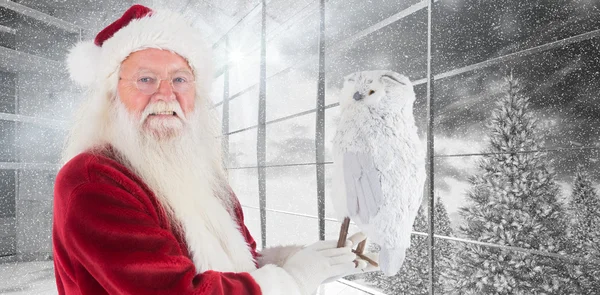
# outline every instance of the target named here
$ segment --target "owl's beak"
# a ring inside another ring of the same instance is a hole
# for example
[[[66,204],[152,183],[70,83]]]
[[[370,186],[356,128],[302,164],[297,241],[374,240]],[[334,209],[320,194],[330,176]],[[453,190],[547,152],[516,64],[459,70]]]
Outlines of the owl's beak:
[[[356,101],[362,100],[363,99],[363,95],[362,94],[361,95],[358,91],[354,93],[353,98]]]

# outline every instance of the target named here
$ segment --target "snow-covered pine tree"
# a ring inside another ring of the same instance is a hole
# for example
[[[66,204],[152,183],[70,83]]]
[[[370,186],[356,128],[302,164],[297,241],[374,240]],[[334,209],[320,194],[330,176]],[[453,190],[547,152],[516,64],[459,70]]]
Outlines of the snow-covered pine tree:
[[[564,209],[558,200],[559,188],[555,180],[550,161],[545,153],[536,152],[543,144],[542,136],[537,128],[535,119],[529,108],[528,98],[520,93],[518,81],[510,77],[506,79],[506,92],[498,100],[489,125],[489,145],[479,164],[481,174],[473,176],[470,180],[472,187],[467,195],[468,205],[460,210],[466,224],[460,229],[468,239],[484,242],[562,254],[566,246],[562,243],[567,232]],[[566,262],[555,258],[464,243],[459,245],[451,270],[444,275],[445,294],[573,294],[574,289],[573,282],[569,277]]]
[[[453,242],[439,238],[434,240],[434,256],[436,257],[434,266],[435,270],[434,283],[434,289],[436,294],[443,294],[442,277],[443,274],[450,270],[452,261],[449,258],[453,257],[455,252],[456,242]],[[453,236],[450,218],[445,207],[439,197],[437,200],[434,208],[435,212],[434,215],[435,219],[434,226],[435,234],[446,236]],[[429,293],[419,293],[424,295]]]
[[[413,235],[411,238],[411,246],[407,252],[405,262],[397,275],[390,277],[383,276],[380,272],[376,272],[365,275],[365,280],[387,294],[425,295],[429,294],[429,272],[428,268],[429,262],[427,236]],[[452,250],[449,240],[437,239],[435,241],[436,273],[434,277],[434,282],[436,290],[440,290],[439,275],[448,268],[445,257],[451,256]],[[437,235],[452,236],[452,231],[450,221],[447,211],[442,201],[438,198],[434,207],[434,227]],[[413,227],[414,231],[427,233],[428,229],[426,206],[421,206]],[[375,244],[371,251],[378,251]]]
[[[572,246],[569,253],[588,260],[593,259],[600,260],[600,198],[594,188],[589,175],[580,166],[576,174],[571,196],[568,206],[570,219],[569,228],[570,232],[569,236]],[[588,264],[586,265],[581,265],[579,271],[579,282],[583,290],[583,294],[600,294],[600,268],[598,265]]]

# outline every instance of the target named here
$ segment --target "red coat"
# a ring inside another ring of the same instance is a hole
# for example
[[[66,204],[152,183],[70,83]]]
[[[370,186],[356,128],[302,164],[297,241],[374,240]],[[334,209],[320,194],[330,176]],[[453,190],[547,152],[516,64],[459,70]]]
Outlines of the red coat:
[[[69,161],[60,171],[56,180],[54,197],[53,248],[56,280],[59,294],[226,294],[230,295],[245,294],[261,294],[260,287],[249,273],[229,273],[208,271],[198,274],[188,252],[184,238],[173,230],[162,208],[153,194],[142,181],[127,168],[109,157],[84,153]],[[243,222],[243,214],[238,200],[235,210],[235,218],[256,260],[256,244]]]

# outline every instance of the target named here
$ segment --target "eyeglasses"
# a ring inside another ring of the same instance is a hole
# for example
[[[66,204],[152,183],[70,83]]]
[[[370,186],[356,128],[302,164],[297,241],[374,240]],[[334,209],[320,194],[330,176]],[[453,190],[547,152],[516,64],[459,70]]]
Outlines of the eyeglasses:
[[[187,92],[191,89],[194,82],[194,78],[190,73],[184,72],[178,72],[171,77],[166,79],[161,79],[156,75],[152,73],[145,73],[139,74],[135,76],[131,79],[127,79],[120,77],[120,80],[130,81],[133,82],[139,91],[146,95],[151,95],[157,92],[160,86],[161,81],[168,81],[172,88],[174,92],[181,94]]]

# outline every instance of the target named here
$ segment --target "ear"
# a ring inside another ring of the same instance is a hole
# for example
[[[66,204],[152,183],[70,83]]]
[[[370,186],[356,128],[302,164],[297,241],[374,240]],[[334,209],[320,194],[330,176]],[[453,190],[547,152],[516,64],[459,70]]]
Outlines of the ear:
[[[389,72],[385,74],[384,74],[380,77],[380,81],[383,83],[393,85],[399,84],[403,85],[407,85],[410,82],[407,77],[404,76],[394,72]]]

